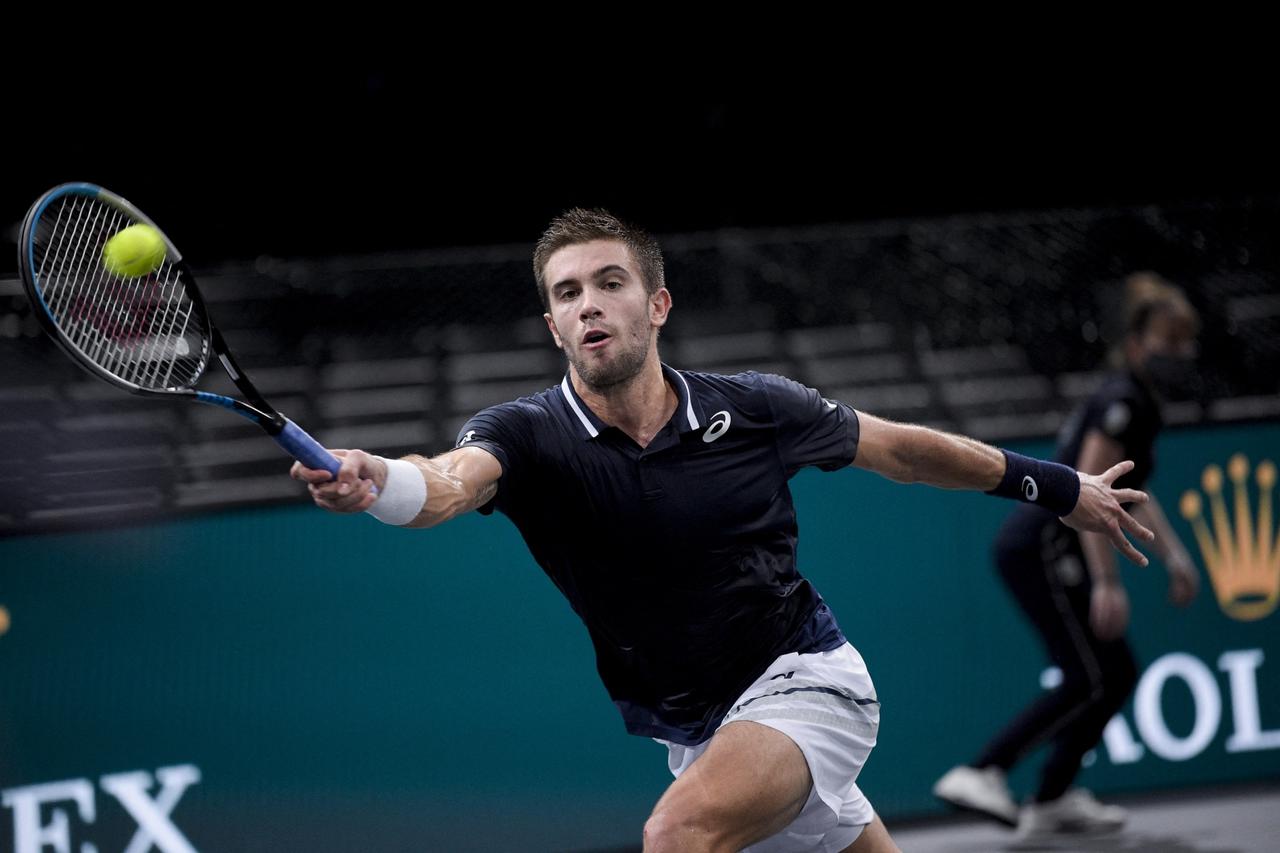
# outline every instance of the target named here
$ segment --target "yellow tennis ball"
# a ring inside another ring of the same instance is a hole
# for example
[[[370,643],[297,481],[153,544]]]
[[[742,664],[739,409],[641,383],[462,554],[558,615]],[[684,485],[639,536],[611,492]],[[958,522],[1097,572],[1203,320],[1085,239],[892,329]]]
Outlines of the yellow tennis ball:
[[[122,277],[136,277],[148,274],[159,268],[165,259],[166,247],[160,232],[152,226],[144,224],[136,224],[121,230],[107,241],[102,250],[103,264],[110,273]]]

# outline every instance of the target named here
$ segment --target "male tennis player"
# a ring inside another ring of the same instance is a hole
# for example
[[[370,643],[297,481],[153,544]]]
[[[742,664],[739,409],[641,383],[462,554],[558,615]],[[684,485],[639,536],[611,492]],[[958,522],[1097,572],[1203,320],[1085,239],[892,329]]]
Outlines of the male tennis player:
[[[1074,528],[1103,532],[1133,561],[1146,563],[1123,533],[1152,538],[1118,503],[1147,499],[1140,491],[1112,489],[1111,482],[1132,467],[1127,461],[1097,477],[999,450],[966,438],[875,418],[779,376],[750,373],[726,376],[677,371],[659,361],[656,339],[672,308],[657,241],[603,211],[574,210],[554,219],[536,247],[533,266],[551,336],[570,362],[563,382],[540,393],[484,410],[464,424],[455,449],[437,457],[388,460],[357,450],[334,451],[343,461],[337,477],[295,464],[292,476],[307,483],[316,505],[339,513],[370,512],[388,524],[428,528],[471,510],[504,512],[514,521],[535,558],[585,622],[596,651],[598,670],[629,731],[665,743],[674,780],[643,827],[645,851],[893,851],[897,848],[855,781],[876,740],[880,707],[865,665],[818,594],[795,568],[797,525],[787,481],[803,466],[834,470],[853,464],[898,481],[988,491],[1046,506]]]

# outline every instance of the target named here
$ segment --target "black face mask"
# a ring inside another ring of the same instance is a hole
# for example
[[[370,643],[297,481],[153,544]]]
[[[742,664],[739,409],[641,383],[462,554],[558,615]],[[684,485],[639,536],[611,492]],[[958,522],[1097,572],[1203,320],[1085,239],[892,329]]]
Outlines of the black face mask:
[[[1152,354],[1144,361],[1144,367],[1147,378],[1158,395],[1163,399],[1173,401],[1195,399],[1200,389],[1199,377],[1194,370],[1194,359],[1162,354]]]

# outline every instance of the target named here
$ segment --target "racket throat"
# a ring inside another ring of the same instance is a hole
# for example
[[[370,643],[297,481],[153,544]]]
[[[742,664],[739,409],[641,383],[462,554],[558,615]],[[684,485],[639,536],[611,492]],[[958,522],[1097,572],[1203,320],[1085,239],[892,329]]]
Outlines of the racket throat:
[[[274,437],[280,435],[284,430],[289,422],[282,414],[273,411],[269,414],[262,413],[264,419],[257,422],[267,434]]]
[[[238,367],[227,352],[223,351],[218,353],[218,357],[224,368],[232,380],[239,385],[242,375],[239,371]]]
[[[245,402],[235,401],[247,411],[236,411],[256,422],[271,435],[278,435],[284,428],[287,420],[269,405],[249,380],[231,355],[219,330],[215,326],[211,330],[213,350],[220,363],[237,388],[245,398]]]
[[[196,401],[231,411],[253,422],[263,429],[268,435],[275,436],[280,434],[288,424],[287,419],[268,405],[257,406],[224,395],[196,390],[191,393]]]

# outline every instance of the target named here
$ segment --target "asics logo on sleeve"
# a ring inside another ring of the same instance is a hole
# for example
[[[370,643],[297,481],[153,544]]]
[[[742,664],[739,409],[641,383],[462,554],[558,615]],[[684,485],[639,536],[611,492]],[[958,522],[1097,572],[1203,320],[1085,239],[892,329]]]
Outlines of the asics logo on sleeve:
[[[1029,475],[1024,477],[1022,484],[1023,495],[1028,502],[1036,502],[1038,495],[1038,487],[1034,479]]]
[[[474,437],[476,430],[470,430],[465,433],[459,441],[458,446],[460,447],[470,441]]]
[[[709,426],[703,435],[702,440],[706,443],[712,443],[727,431],[731,422],[731,417],[728,412],[723,410],[716,413],[711,417]]]

